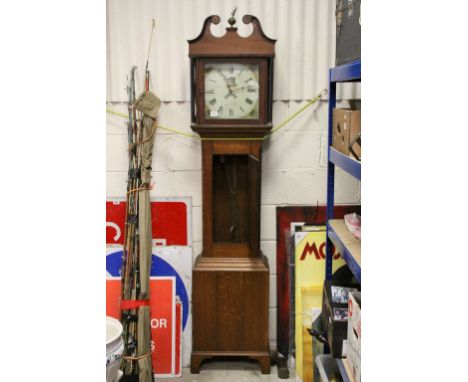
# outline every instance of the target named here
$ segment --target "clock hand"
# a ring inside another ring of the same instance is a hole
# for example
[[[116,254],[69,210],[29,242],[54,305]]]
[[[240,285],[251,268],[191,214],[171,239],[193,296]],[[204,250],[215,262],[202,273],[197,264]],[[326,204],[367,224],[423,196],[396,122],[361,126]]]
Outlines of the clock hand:
[[[228,80],[224,73],[223,73],[221,69],[219,69],[217,70],[218,74],[220,74],[222,76],[226,83],[227,83],[227,79]]]
[[[246,87],[238,87],[240,88],[235,88],[231,89],[232,92],[236,92],[245,90],[246,89],[248,88]]]
[[[243,90],[250,89],[255,89],[255,87],[251,86],[241,86],[243,87],[239,87],[231,89],[234,92],[245,91]]]
[[[237,95],[233,93],[232,88],[231,90],[228,86],[229,93],[225,96],[225,99],[229,97],[230,96],[234,96],[232,97],[237,98]]]
[[[226,77],[222,70],[218,70],[217,72],[222,76],[225,81],[226,85],[228,89],[228,93],[225,97],[225,99],[229,97],[230,96],[234,96],[232,97],[237,98],[237,95],[234,94],[231,87],[236,86],[235,79],[234,77]]]

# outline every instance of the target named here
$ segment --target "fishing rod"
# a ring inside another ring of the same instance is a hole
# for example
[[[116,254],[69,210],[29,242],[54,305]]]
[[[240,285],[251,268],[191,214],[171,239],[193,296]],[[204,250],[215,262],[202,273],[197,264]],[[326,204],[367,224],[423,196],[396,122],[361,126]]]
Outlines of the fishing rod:
[[[152,19],[152,28],[150,38],[149,46],[146,64],[145,73],[145,91],[148,92],[149,92],[149,72],[148,68],[150,53],[151,46],[154,28],[155,28],[155,21],[156,20]]]
[[[122,280],[122,301],[137,301],[141,299],[140,268],[140,258],[141,254],[140,241],[139,211],[141,202],[139,192],[148,186],[142,181],[143,161],[143,145],[147,140],[143,141],[145,128],[144,113],[137,107],[138,102],[135,97],[135,66],[130,72],[129,99],[128,153],[129,157],[129,169],[127,183],[127,201],[125,231],[123,263]],[[138,361],[140,345],[138,343],[139,333],[139,308],[135,305],[128,305],[122,310],[122,321],[124,328],[124,334],[125,352],[123,368],[125,377],[138,376],[140,368]],[[150,77],[147,69],[147,79]],[[147,80],[145,86],[149,84]]]
[[[150,317],[149,304],[149,276],[148,261],[142,263],[142,259],[149,260],[151,265],[151,247],[147,247],[151,240],[151,234],[148,230],[152,220],[147,221],[147,210],[151,208],[149,201],[149,188],[151,167],[147,161],[151,159],[154,137],[155,115],[160,104],[160,100],[149,91],[149,59],[153,30],[152,30],[145,71],[144,91],[136,100],[135,93],[135,78],[136,66],[132,67],[127,85],[129,121],[127,130],[128,136],[128,162],[129,166],[127,182],[127,199],[124,244],[122,267],[121,308],[121,319],[123,327],[124,349],[123,361],[121,368],[124,372],[122,381],[129,382],[149,382],[155,380],[152,370],[151,351]]]
[[[128,133],[128,143],[129,171],[127,183],[127,198],[123,261],[122,284],[121,293],[122,299],[127,300],[135,299],[135,293],[134,286],[136,278],[136,269],[138,265],[136,257],[136,253],[138,249],[135,245],[135,237],[138,223],[137,218],[137,195],[131,191],[138,187],[137,157],[138,153],[136,144],[138,135],[138,121],[136,113],[135,104],[136,97],[135,92],[135,76],[136,66],[133,66],[130,73],[130,83],[127,89],[129,102],[128,107],[129,114]],[[136,309],[122,311],[122,321],[124,329],[123,333],[126,352],[126,356],[134,357],[137,347],[137,338]],[[134,374],[137,367],[133,361],[127,362],[124,367],[129,374]]]
[[[134,113],[135,91],[135,75],[136,65],[131,68],[129,84],[127,86],[128,103],[128,107],[129,121],[127,126],[128,142],[129,171],[131,171],[133,159],[132,156],[133,132],[134,132]],[[127,271],[128,252],[127,248],[129,231],[132,229],[128,226],[128,222],[126,219],[125,226],[124,234],[123,259],[123,263],[122,267],[123,271]],[[126,216],[128,216],[131,206],[127,199],[126,212]],[[125,285],[122,281],[122,289],[121,287],[122,296],[126,294]],[[127,279],[128,275],[121,272],[121,276],[125,281]],[[131,183],[127,180],[127,193],[131,187]]]
[[[134,113],[133,109],[135,94],[135,87],[134,74],[136,67],[134,66],[131,70],[127,86],[129,121],[127,126],[128,140],[128,147],[129,169],[132,167],[132,154],[131,149],[133,140],[134,122]],[[121,274],[122,278],[121,289],[121,295],[124,296],[127,294],[127,290],[126,283],[128,279],[128,265],[131,261],[128,255],[128,237],[131,231],[131,229],[126,218],[124,232],[124,240],[122,262],[122,267]],[[126,217],[127,219],[131,206],[127,197],[126,212]],[[127,193],[131,186],[129,181],[127,181]]]

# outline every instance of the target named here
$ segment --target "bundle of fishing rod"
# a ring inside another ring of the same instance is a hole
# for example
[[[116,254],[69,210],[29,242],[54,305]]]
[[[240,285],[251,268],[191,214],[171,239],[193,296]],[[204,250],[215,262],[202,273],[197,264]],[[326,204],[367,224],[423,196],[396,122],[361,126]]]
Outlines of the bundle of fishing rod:
[[[160,101],[154,94],[149,91],[149,72],[146,70],[145,91],[135,100],[135,66],[130,71],[130,78],[127,90],[129,99],[128,108],[129,117],[128,128],[128,147],[129,169],[128,173],[125,233],[121,274],[122,278],[120,307],[124,346],[121,368],[123,372],[122,382],[149,382],[154,380],[151,351],[152,347],[150,321],[150,295],[149,280],[151,265],[152,243],[152,233],[150,200],[152,155],[156,126],[156,115],[160,105]]]

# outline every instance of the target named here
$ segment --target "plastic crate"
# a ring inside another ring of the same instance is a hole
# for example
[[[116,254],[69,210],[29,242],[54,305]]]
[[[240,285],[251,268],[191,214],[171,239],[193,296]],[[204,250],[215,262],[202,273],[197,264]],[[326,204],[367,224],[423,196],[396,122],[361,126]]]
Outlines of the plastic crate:
[[[327,354],[328,355],[318,355],[315,360],[322,382],[343,382],[341,374],[336,361],[331,355]]]

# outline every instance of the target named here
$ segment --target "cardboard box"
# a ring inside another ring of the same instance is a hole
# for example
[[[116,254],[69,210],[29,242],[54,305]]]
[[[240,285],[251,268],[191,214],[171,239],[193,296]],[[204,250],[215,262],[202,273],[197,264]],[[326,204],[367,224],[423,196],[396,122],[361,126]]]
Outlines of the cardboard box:
[[[346,373],[350,382],[359,382],[361,381],[361,377],[360,358],[354,358],[352,354],[348,354],[347,358],[342,358],[343,366],[345,367]],[[344,341],[344,349],[346,346],[346,341]]]
[[[361,382],[361,358],[353,348],[349,345],[348,341],[344,340],[343,343],[343,354],[346,354],[346,358],[343,359],[343,364],[351,381],[356,382]]]
[[[344,154],[348,156],[352,156],[349,145],[361,131],[361,110],[339,109],[333,109],[332,134],[332,147]],[[360,159],[361,155],[361,147],[356,142],[352,147],[354,151]]]
[[[348,371],[356,382],[360,382],[361,366],[361,292],[349,292],[348,307],[348,317],[347,340],[343,341],[343,355],[346,356],[346,365],[348,365]]]
[[[361,355],[361,292],[353,292],[349,294],[348,309],[348,322],[347,339],[348,347],[352,348],[357,354],[360,359]]]

